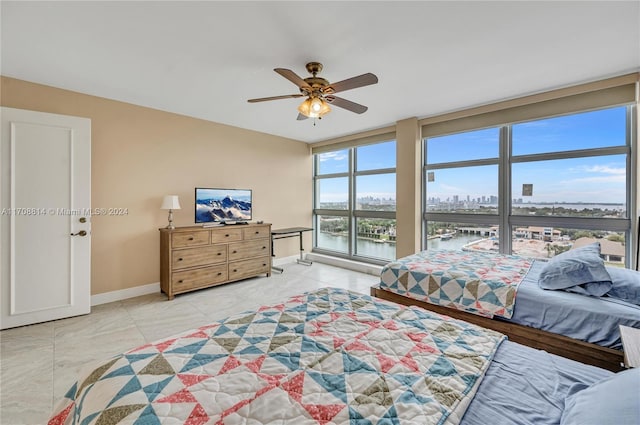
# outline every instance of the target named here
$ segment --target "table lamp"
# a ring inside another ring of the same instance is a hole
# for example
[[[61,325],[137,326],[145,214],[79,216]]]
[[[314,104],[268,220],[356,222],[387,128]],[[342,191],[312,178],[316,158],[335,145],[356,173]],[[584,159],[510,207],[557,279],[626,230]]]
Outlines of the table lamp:
[[[167,229],[175,229],[175,226],[173,224],[173,210],[181,209],[179,202],[179,197],[176,195],[166,195],[163,200],[161,207],[160,209],[169,210],[168,217],[168,223]]]

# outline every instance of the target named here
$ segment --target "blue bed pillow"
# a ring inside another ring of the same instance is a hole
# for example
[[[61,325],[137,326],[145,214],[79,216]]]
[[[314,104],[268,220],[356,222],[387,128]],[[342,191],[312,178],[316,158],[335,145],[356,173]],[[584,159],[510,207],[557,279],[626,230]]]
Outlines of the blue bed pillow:
[[[565,400],[565,408],[561,418],[560,425],[596,425],[611,424],[630,425],[640,423],[640,396],[638,392],[640,385],[640,368],[634,368],[617,373],[569,396]]]
[[[605,294],[611,297],[619,299],[636,305],[640,305],[640,272],[624,268],[612,267],[606,267],[612,281],[612,288]]]
[[[602,296],[610,290],[612,285],[611,279],[600,256],[600,244],[596,242],[591,244],[564,252],[552,258],[542,269],[539,279],[539,285],[542,289],[561,290],[595,296]]]

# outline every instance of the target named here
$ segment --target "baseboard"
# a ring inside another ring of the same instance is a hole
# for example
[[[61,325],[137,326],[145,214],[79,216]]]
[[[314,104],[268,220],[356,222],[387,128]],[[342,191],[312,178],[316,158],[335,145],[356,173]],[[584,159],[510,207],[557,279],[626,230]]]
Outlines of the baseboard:
[[[300,258],[299,255],[294,255],[292,256],[277,258],[272,259],[272,265],[275,266],[280,266],[284,264],[293,263],[297,262],[295,261]]]
[[[160,282],[149,284],[126,289],[113,291],[94,295],[91,296],[91,306],[99,305],[122,300],[139,296],[160,292]]]
[[[312,261],[326,264],[347,269],[377,276],[379,276],[382,270],[382,266],[366,263],[356,261],[317,253],[308,253],[305,258]]]

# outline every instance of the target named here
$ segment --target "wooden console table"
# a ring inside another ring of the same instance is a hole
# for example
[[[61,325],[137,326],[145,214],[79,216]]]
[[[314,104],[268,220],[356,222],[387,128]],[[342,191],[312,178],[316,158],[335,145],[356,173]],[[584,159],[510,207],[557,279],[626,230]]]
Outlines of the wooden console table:
[[[308,266],[312,265],[312,262],[304,259],[303,254],[304,252],[302,234],[303,232],[312,231],[314,228],[302,227],[290,227],[292,228],[274,229],[271,232],[271,248],[272,256],[274,256],[273,243],[274,240],[279,239],[295,237],[299,237],[300,249],[300,258],[296,260],[299,264],[308,265]],[[272,269],[281,273],[284,271],[283,268],[272,266]]]

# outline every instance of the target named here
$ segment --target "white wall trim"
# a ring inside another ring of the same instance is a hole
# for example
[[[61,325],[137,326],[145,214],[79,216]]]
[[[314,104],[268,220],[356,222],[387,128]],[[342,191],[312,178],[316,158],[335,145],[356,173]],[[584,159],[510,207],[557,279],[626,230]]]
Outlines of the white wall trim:
[[[153,283],[120,290],[112,291],[91,296],[91,304],[92,306],[104,304],[144,295],[160,292],[160,282]]]
[[[297,255],[296,255],[272,259],[272,265],[275,266],[280,266],[284,264],[293,263],[295,263],[297,258],[299,258],[299,254]]]
[[[347,269],[376,276],[379,276],[382,270],[382,266],[373,264],[365,263],[333,256],[315,253],[309,253],[305,256],[307,260],[313,261]]]

